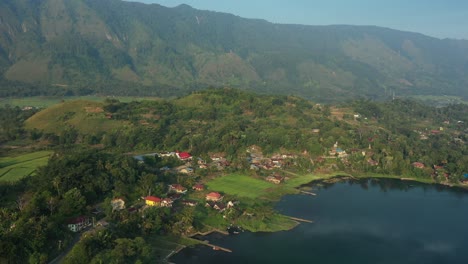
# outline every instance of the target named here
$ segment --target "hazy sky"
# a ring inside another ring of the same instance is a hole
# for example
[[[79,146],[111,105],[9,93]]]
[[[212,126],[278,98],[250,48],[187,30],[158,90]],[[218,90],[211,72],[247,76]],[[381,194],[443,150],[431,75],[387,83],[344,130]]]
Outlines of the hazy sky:
[[[271,22],[316,25],[345,24],[356,25],[373,25],[408,31],[417,32],[440,38],[459,38],[468,39],[468,0],[133,0],[138,2],[151,3],[157,3],[165,6],[172,7],[185,3],[197,9],[219,11],[233,14],[248,18],[258,18],[265,19]]]

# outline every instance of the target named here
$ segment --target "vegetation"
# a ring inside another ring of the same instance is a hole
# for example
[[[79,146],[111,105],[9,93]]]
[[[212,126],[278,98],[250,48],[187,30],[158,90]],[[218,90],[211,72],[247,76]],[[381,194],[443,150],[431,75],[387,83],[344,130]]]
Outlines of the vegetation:
[[[186,237],[199,232],[226,228],[229,224],[240,225],[249,231],[274,231],[290,229],[298,223],[274,211],[273,204],[284,194],[298,193],[298,187],[311,181],[341,175],[411,178],[421,181],[463,186],[468,162],[467,137],[468,105],[458,104],[437,108],[402,99],[383,102],[360,100],[339,105],[321,105],[293,96],[261,96],[233,89],[207,89],[177,99],[130,102],[123,102],[113,99],[97,102],[79,100],[57,104],[41,111],[8,106],[0,108],[2,145],[0,149],[0,263],[45,263],[59,256],[66,263],[152,262],[156,259],[163,261],[169,253],[196,242]],[[188,189],[183,198],[174,201],[172,207],[147,207],[141,198],[150,195],[166,198],[171,197],[167,186],[171,184],[179,184]],[[67,223],[78,216],[88,216],[101,226],[91,227],[80,235],[68,230]],[[144,156],[141,162],[133,157],[134,153],[149,153],[180,150],[193,154],[192,161],[182,161],[176,157]],[[224,197],[222,207],[230,201],[236,205],[224,208],[206,207],[205,194],[219,191]],[[111,201],[117,197],[125,202],[125,210],[112,208]],[[29,171],[16,170],[15,181],[3,180],[13,169],[27,167]],[[265,180],[272,175],[286,178],[284,182],[275,185]],[[207,189],[201,191],[191,190],[196,183],[203,183]],[[37,168],[39,161],[44,162],[52,152],[54,156]],[[186,200],[198,203],[194,206],[185,205]],[[220,162],[214,155],[224,156]],[[184,173],[181,168],[192,168]]]
[[[25,177],[33,174],[39,166],[40,167],[46,165],[52,152],[50,151],[40,151],[36,152],[30,153],[14,157],[0,157],[0,181],[17,181]]]
[[[227,194],[236,196],[240,197],[257,198],[263,195],[267,192],[274,187],[274,184],[266,182],[264,179],[256,179],[246,175],[236,174],[230,174],[225,176],[217,178],[207,183],[209,190],[220,191]]]

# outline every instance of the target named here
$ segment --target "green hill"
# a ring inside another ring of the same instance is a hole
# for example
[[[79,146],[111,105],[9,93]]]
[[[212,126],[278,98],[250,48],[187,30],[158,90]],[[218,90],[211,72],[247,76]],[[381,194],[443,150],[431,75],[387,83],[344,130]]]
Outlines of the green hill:
[[[174,8],[115,0],[53,0],[33,1],[5,0],[0,3],[0,75],[0,95],[82,94],[99,93],[104,94],[178,96],[206,86],[243,88],[265,93],[291,94],[322,101],[336,101],[352,97],[381,99],[393,96],[422,95],[453,95],[467,98],[468,41],[432,38],[424,35],[370,26],[313,26],[273,24],[263,20],[245,19],[229,14],[199,10],[183,5]]]
[[[59,134],[69,128],[73,128],[84,134],[93,134],[101,132],[110,131],[117,128],[122,128],[128,125],[128,122],[122,121],[112,120],[108,114],[103,109],[103,103],[79,100],[75,101],[70,101],[54,105],[37,113],[25,121],[25,128],[30,129],[34,128],[49,133]]]

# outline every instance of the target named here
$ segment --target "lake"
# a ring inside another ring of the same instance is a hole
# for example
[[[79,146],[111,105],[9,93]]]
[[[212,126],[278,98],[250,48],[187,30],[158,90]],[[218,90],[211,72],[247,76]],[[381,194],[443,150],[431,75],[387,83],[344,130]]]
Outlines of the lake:
[[[300,195],[285,196],[276,206],[279,211],[286,215],[314,220],[313,224],[303,223],[289,231],[270,233],[255,233],[245,232],[238,235],[225,236],[216,234],[204,238],[215,244],[231,249],[233,253],[215,251],[205,246],[184,249],[170,260],[176,263],[339,263],[452,263],[468,264],[468,192],[441,186],[404,182],[398,180],[378,179],[363,179],[339,182],[334,184],[315,183],[310,185],[318,196]]]

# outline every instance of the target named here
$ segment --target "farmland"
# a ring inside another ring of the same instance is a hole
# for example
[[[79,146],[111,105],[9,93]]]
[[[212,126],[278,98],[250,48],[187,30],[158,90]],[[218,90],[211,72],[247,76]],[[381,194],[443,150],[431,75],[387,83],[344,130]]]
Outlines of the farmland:
[[[256,198],[266,194],[269,189],[277,187],[274,184],[258,179],[253,178],[245,175],[235,174],[231,174],[229,175],[217,178],[207,183],[208,189],[215,191],[219,191],[227,194],[234,195],[241,197]]]
[[[36,168],[40,166],[46,165],[50,156],[52,152],[48,151],[40,151],[36,152],[30,153],[14,157],[0,157],[0,181],[15,181],[19,180],[24,177],[31,175],[35,172]]]

